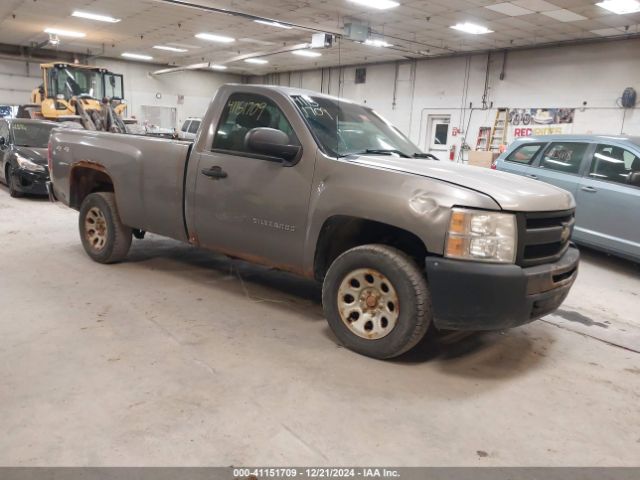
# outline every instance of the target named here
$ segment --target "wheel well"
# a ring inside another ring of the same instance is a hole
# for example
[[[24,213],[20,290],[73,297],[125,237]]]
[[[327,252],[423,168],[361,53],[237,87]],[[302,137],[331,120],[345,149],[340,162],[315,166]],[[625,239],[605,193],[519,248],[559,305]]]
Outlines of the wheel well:
[[[86,196],[95,192],[114,192],[113,182],[110,176],[100,168],[92,167],[82,167],[74,167],[71,172],[70,181],[70,201],[69,203],[72,208],[79,209]]]
[[[327,220],[322,227],[316,247],[314,262],[314,276],[319,280],[323,279],[332,262],[340,255],[351,248],[361,245],[376,243],[395,247],[409,255],[420,267],[424,266],[426,256],[428,252],[423,242],[414,234],[406,230],[384,223],[348,216],[335,216]]]

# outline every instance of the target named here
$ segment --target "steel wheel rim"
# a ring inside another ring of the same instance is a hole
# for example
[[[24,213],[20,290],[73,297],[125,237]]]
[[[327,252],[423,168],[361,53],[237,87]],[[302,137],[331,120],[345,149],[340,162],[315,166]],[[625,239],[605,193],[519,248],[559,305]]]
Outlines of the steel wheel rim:
[[[368,268],[364,269],[357,269],[345,275],[339,287],[337,300],[339,314],[346,327],[354,334],[361,338],[369,340],[375,340],[383,338],[392,332],[398,321],[400,309],[399,300],[396,289],[390,280],[382,273],[373,269]]]
[[[102,211],[96,207],[92,207],[88,211],[85,217],[84,225],[85,229],[85,238],[94,250],[101,251],[107,243],[108,231],[106,219]]]

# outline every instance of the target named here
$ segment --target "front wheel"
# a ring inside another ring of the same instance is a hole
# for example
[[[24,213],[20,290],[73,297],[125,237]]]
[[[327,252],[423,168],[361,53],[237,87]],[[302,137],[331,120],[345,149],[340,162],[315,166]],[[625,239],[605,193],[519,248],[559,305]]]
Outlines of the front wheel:
[[[7,167],[5,174],[6,176],[6,183],[9,190],[10,196],[14,198],[18,198],[23,196],[22,192],[18,191],[15,183],[14,172],[13,167],[9,164]]]
[[[123,225],[118,214],[114,194],[110,192],[100,192],[88,195],[82,203],[79,218],[79,228],[81,240],[86,253],[96,262],[107,264],[121,261],[125,259],[130,248],[132,240],[132,229]]]
[[[393,358],[411,350],[425,335],[432,321],[430,292],[424,275],[414,261],[400,250],[384,245],[365,245],[350,249],[338,257],[331,265],[324,280],[322,296],[325,315],[332,330],[344,346],[363,355],[381,359]]]

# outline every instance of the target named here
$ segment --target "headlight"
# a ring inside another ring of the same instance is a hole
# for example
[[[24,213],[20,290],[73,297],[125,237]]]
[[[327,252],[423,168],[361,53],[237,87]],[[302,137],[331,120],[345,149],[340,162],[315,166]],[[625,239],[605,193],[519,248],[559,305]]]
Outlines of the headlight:
[[[506,213],[454,208],[452,212],[445,248],[445,256],[451,258],[478,261],[501,263],[514,263],[516,256],[517,234],[516,217],[512,214]]]
[[[45,172],[45,167],[37,164],[25,158],[20,156],[16,156],[16,160],[20,168],[28,171],[35,172]]]

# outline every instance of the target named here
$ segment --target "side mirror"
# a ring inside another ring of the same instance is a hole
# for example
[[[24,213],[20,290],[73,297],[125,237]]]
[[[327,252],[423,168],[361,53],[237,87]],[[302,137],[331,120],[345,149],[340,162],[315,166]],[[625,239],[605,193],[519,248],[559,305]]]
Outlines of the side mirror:
[[[640,171],[638,172],[633,172],[629,174],[628,181],[629,184],[640,187]]]
[[[249,150],[253,152],[278,159],[288,163],[293,162],[297,160],[302,150],[301,146],[295,145],[291,145],[288,135],[281,131],[273,128],[260,127],[250,130],[245,137],[245,147]]]
[[[1,136],[0,137],[0,147],[4,147],[6,145],[6,141],[5,137]]]

